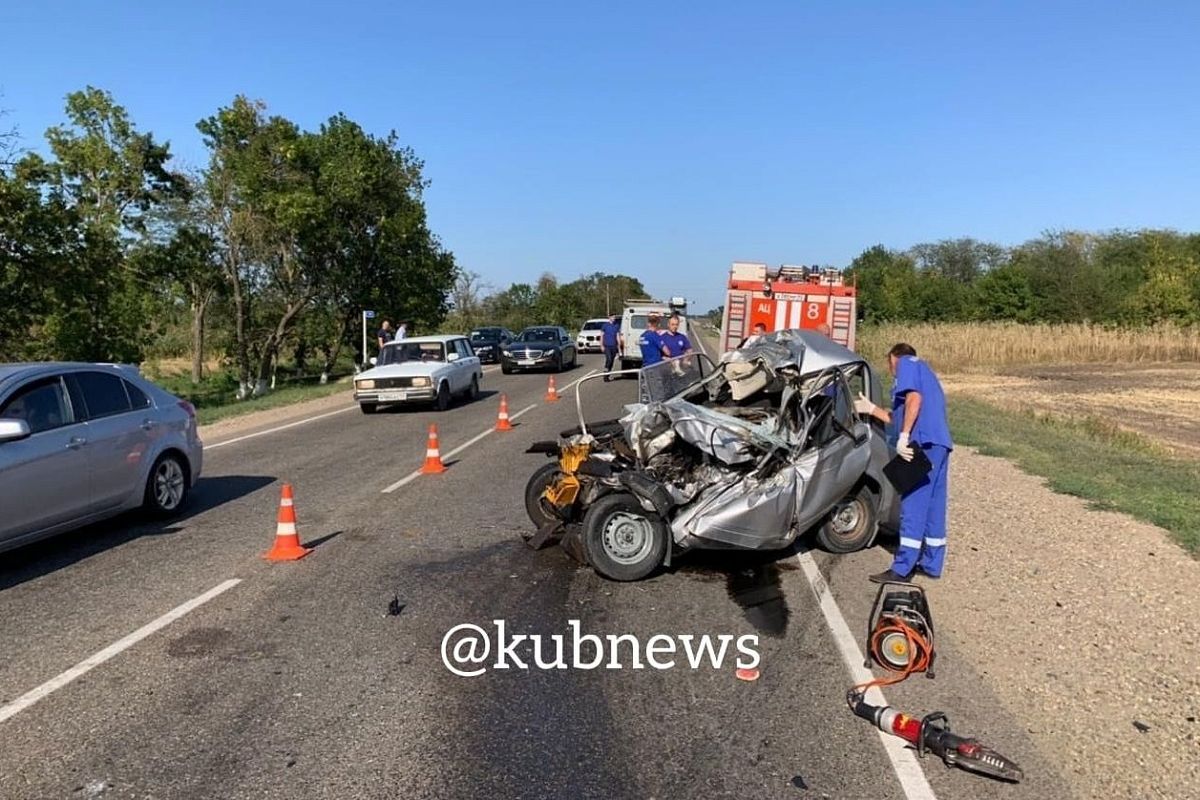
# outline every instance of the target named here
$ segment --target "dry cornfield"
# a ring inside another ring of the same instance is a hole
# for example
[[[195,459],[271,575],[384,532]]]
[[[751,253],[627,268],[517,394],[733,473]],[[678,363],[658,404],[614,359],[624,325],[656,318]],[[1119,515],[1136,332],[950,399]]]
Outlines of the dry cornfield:
[[[1200,328],[1166,325],[1138,328],[1110,328],[1087,324],[947,323],[890,323],[860,327],[857,348],[874,363],[881,363],[891,345],[897,342],[908,342],[940,372],[992,371],[997,368],[1035,364],[1098,364],[1120,365],[1180,362],[1200,362]]]

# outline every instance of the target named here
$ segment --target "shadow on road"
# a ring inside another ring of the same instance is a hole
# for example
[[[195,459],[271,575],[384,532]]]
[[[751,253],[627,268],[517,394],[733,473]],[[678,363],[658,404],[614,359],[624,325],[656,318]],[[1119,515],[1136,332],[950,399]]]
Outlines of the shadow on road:
[[[781,571],[791,569],[790,565],[781,564],[779,560],[790,556],[790,551],[708,551],[701,550],[690,554],[677,565],[670,568],[669,572],[689,574],[701,580],[725,580],[727,595],[740,607],[746,620],[760,633],[777,638],[785,636],[791,614],[780,576]]]
[[[183,514],[167,519],[153,519],[138,511],[131,512],[10,551],[0,555],[0,591],[43,576],[140,537],[171,534],[180,530],[179,522],[238,499],[274,482],[274,476],[245,476],[233,475],[200,479],[193,491]]]

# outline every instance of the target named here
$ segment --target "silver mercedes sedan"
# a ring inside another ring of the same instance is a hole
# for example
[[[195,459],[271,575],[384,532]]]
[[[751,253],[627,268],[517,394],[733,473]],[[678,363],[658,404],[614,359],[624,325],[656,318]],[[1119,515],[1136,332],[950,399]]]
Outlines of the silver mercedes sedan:
[[[141,506],[154,514],[166,516],[180,512],[201,472],[203,452],[193,406],[145,380],[134,367],[119,364],[59,363],[0,364],[0,552]]]

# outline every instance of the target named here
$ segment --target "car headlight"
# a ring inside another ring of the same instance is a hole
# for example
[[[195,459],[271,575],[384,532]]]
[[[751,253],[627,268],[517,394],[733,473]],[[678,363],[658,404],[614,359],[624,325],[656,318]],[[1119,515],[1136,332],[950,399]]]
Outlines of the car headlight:
[[[358,389],[375,389],[375,381],[372,379],[366,379],[355,382]]]
[[[426,387],[430,385],[430,379],[427,377],[416,377],[412,379],[412,386],[417,387]]]

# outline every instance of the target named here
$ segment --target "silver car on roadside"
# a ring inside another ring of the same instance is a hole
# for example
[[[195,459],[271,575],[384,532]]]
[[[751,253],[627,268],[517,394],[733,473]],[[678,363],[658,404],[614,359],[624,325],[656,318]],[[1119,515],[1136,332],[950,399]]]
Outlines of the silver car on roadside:
[[[141,506],[163,517],[179,512],[200,475],[203,455],[194,407],[144,379],[133,366],[54,362],[46,363],[0,364],[0,552]]]

